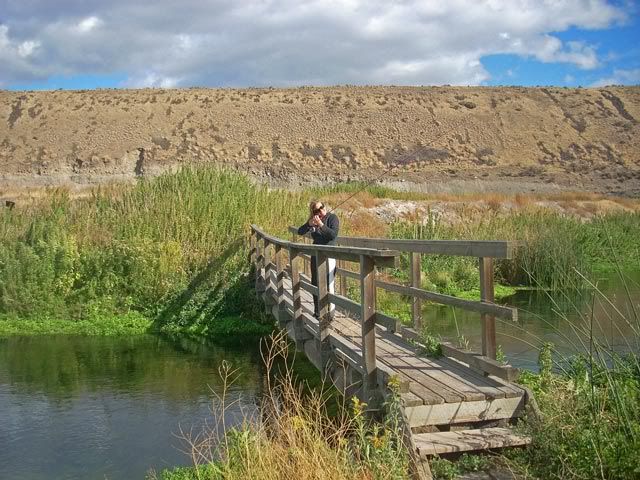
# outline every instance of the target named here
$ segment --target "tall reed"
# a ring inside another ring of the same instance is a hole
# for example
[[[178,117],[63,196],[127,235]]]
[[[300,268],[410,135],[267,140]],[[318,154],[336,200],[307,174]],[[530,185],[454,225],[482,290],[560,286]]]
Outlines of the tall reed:
[[[541,478],[576,479],[596,478],[601,479],[635,479],[640,477],[640,361],[640,312],[636,306],[637,299],[631,297],[631,289],[627,288],[629,310],[622,311],[588,278],[582,277],[590,288],[591,308],[585,311],[579,307],[572,313],[560,308],[553,309],[558,318],[550,319],[560,327],[562,323],[569,324],[574,335],[565,339],[576,354],[569,357],[554,355],[553,344],[542,345],[539,362],[540,374],[524,372],[520,380],[533,389],[543,414],[541,419],[528,422],[527,428],[533,439],[532,447],[513,456],[520,468]],[[595,333],[610,328],[624,328],[624,345],[610,344],[606,336],[599,336]],[[606,312],[606,315],[595,316],[595,309]],[[556,303],[555,296],[548,294],[549,302]],[[626,281],[623,270],[617,272]]]
[[[235,419],[236,426],[229,425],[228,408],[234,403],[229,398],[236,375],[230,365],[223,365],[220,372],[225,387],[220,395],[216,396],[213,407],[213,419],[199,432],[183,432],[182,436],[194,466],[193,470],[183,471],[173,477],[171,472],[163,472],[159,478],[185,480],[189,478],[238,480],[255,479],[351,480],[362,479],[394,480],[408,479],[408,456],[403,444],[398,418],[399,397],[392,395],[386,404],[387,413],[385,423],[373,423],[365,417],[364,405],[356,400],[346,404],[345,398],[336,415],[330,415],[327,407],[328,389],[322,388],[305,393],[294,376],[285,332],[263,340],[263,358],[267,374],[264,395],[257,411]]]
[[[519,245],[512,260],[498,260],[496,268],[499,281],[513,285],[532,285],[553,289],[572,288],[578,285],[584,286],[583,278],[575,272],[590,272],[597,269],[615,269],[615,259],[610,252],[614,251],[630,265],[640,265],[640,212],[603,215],[586,222],[548,210],[525,209],[509,215],[494,215],[469,219],[462,223],[450,224],[433,215],[422,223],[401,221],[391,224],[390,233],[391,238],[400,238],[456,240],[513,240]],[[457,257],[423,256],[423,269],[427,272],[448,272],[450,276],[456,274],[464,281],[475,271],[475,259]],[[439,278],[432,276],[431,281],[437,284]],[[446,279],[441,279],[439,283],[446,284]],[[478,283],[474,277],[469,283]]]
[[[206,332],[208,323],[213,319],[240,310],[247,303],[240,294],[248,267],[247,254],[248,225],[256,222],[284,236],[287,226],[305,215],[306,197],[301,193],[270,189],[253,183],[241,174],[212,168],[185,168],[178,172],[139,182],[135,187],[106,187],[98,189],[90,198],[71,200],[65,191],[56,191],[36,204],[12,210],[0,210],[0,315],[16,318],[39,317],[85,318],[96,309],[107,314],[117,314],[136,309],[166,325]]]

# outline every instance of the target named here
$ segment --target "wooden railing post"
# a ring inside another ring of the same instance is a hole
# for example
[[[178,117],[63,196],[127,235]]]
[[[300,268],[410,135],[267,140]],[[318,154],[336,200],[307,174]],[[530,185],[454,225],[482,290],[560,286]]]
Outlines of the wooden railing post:
[[[371,406],[375,406],[377,399],[377,373],[375,339],[376,307],[375,266],[373,258],[365,255],[360,255],[360,262],[361,313],[361,323],[363,374],[363,400]]]
[[[340,275],[339,288],[339,294],[344,297],[348,296],[347,295],[347,277],[344,275]],[[338,260],[338,268],[342,269],[346,269],[346,264],[347,262],[343,260]]]
[[[480,294],[482,302],[495,303],[493,275],[494,271],[493,266],[493,258],[489,257],[479,257],[480,277]],[[496,333],[495,316],[488,314],[481,314],[482,324],[482,354],[492,359],[496,359]]]
[[[291,247],[289,251],[291,270],[292,298],[293,300],[293,329],[296,347],[299,351],[304,351],[304,343],[305,333],[304,322],[302,310],[300,276],[300,262],[303,261],[299,251]]]
[[[305,259],[303,263],[303,273],[308,276],[310,276],[310,260],[309,262]],[[307,244],[309,243],[307,237],[303,237],[303,241],[306,245]]]
[[[260,245],[263,240],[256,231],[255,249],[256,247],[256,283],[255,281],[256,291],[259,293],[264,291],[266,287],[263,275],[264,275],[264,247]]]
[[[276,245],[275,250],[276,274],[277,301],[278,309],[278,320],[281,327],[286,326],[286,307],[284,293],[284,280],[285,272],[284,251],[280,245]]]
[[[272,268],[271,249],[271,244],[264,238],[264,249],[263,249],[265,281],[265,291],[267,294],[266,298],[267,300],[267,311],[270,312],[270,308],[269,305],[273,305],[273,298],[271,297],[272,293],[271,286],[271,272]]]
[[[410,252],[410,281],[412,287],[420,289],[421,287],[421,254],[416,252]],[[419,333],[422,329],[422,310],[421,312],[422,302],[418,296],[412,296],[412,318],[414,327]]]
[[[255,269],[256,267],[257,256],[256,247],[256,232],[252,230],[250,236],[250,240],[249,244],[250,246],[249,255],[249,259],[251,268]]]
[[[328,288],[327,280],[328,272],[328,259],[325,253],[320,251],[316,251],[317,278],[318,296],[318,326],[319,330],[318,337],[317,349],[320,359],[322,370],[326,370],[331,354],[331,347],[329,341],[330,332],[329,330],[330,322]]]

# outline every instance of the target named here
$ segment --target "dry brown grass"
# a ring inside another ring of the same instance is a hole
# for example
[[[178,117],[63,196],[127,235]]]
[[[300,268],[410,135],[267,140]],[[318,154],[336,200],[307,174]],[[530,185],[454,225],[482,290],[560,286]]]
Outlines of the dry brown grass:
[[[628,209],[633,210],[640,210],[640,198],[633,199],[624,197],[609,197],[609,201],[610,200]]]
[[[267,373],[264,397],[258,413],[246,416],[242,425],[231,429],[225,424],[229,410],[237,406],[237,401],[229,403],[227,396],[233,387],[236,372],[226,363],[219,370],[223,381],[222,394],[218,396],[213,409],[214,425],[208,425],[200,433],[180,432],[194,465],[208,465],[214,470],[197,477],[203,479],[223,478],[229,480],[286,480],[290,479],[315,480],[339,480],[396,479],[404,476],[407,466],[403,451],[376,460],[371,450],[363,456],[358,442],[364,442],[372,450],[390,448],[389,432],[365,428],[362,405],[355,401],[352,414],[343,413],[331,418],[327,412],[327,392],[323,387],[304,394],[297,383],[291,366],[286,333],[278,333],[263,343],[262,354],[267,372],[278,372],[278,376]],[[347,405],[343,405],[339,412],[347,412]]]
[[[371,213],[367,211],[360,210],[343,220],[343,233],[351,236],[376,237],[386,237],[387,225]]]
[[[530,206],[533,202],[533,198],[529,195],[521,194],[516,194],[514,197],[514,202],[517,207],[522,208]]]
[[[596,201],[604,199],[608,197],[598,193],[583,192],[573,191],[565,191],[567,192],[553,193],[541,195],[536,195],[537,198],[541,200],[562,201]]]

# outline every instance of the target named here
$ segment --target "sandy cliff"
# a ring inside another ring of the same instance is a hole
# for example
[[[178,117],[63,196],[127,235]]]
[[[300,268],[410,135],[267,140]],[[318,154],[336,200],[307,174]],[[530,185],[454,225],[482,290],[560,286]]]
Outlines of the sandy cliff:
[[[262,89],[111,90],[34,92],[0,92],[0,189],[65,184],[80,185],[152,175],[190,163],[216,163],[232,166],[274,184],[295,186],[310,182],[378,177],[400,155],[410,152],[416,161],[382,176],[386,182],[403,181],[417,188],[443,189],[447,185],[458,185],[459,189],[529,190],[559,188],[640,196],[640,87],[609,87],[600,89],[449,87],[338,87],[330,88]]]

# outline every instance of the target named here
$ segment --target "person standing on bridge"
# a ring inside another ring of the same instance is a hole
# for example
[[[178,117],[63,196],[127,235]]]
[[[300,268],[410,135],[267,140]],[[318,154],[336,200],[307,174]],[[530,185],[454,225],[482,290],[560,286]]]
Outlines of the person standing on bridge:
[[[339,219],[333,212],[328,212],[323,202],[313,200],[309,205],[309,210],[310,214],[307,222],[298,228],[298,234],[303,235],[310,233],[313,240],[313,244],[320,245],[335,245],[339,230]],[[327,268],[328,276],[327,280],[329,293],[334,293],[336,262],[335,258],[327,258]],[[314,254],[311,258],[311,264],[312,284],[318,287],[318,279],[316,257]],[[313,294],[315,317],[319,315],[318,297]],[[335,311],[335,304],[329,304],[330,318],[333,318]]]

